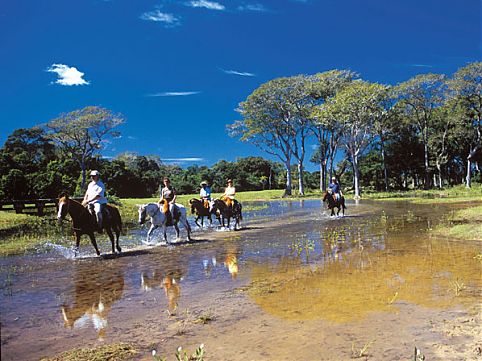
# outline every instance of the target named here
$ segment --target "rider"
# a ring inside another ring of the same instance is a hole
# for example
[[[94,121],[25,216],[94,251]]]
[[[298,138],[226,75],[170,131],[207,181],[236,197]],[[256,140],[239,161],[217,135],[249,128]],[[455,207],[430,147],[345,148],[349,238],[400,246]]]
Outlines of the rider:
[[[335,200],[335,201],[339,201],[342,195],[340,184],[338,182],[335,176],[334,175],[331,179],[331,183],[329,183],[328,187],[329,189],[332,193]]]
[[[92,180],[89,184],[82,202],[82,205],[87,206],[88,204],[88,209],[93,208],[96,218],[99,232],[102,232],[102,211],[107,203],[107,199],[105,197],[105,187],[103,183],[100,179],[100,172],[96,170],[92,170],[90,174]]]
[[[163,181],[164,185],[164,186],[161,190],[160,198],[159,203],[162,203],[163,201],[167,202],[169,206],[168,211],[166,215],[168,217],[168,221],[172,219],[175,201],[176,199],[176,190],[171,185],[170,180],[168,177],[164,177]]]
[[[211,189],[206,181],[202,181],[200,184],[201,188],[200,193],[200,197],[203,202],[204,207],[209,208],[209,202],[211,199]]]
[[[232,179],[228,179],[227,182],[227,186],[225,189],[224,193],[221,197],[221,199],[223,199],[225,201],[226,205],[232,209],[234,203],[234,199],[236,191],[234,185],[233,187],[233,183]]]

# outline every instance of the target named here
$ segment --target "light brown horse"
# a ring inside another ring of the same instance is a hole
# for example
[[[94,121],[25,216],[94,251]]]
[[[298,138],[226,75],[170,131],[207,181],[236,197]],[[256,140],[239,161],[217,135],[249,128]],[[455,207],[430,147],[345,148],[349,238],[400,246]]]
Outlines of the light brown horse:
[[[73,223],[73,227],[76,237],[75,255],[77,255],[81,237],[84,233],[88,235],[96,251],[97,255],[101,255],[97,245],[94,233],[97,229],[97,224],[95,216],[90,213],[82,204],[66,196],[64,196],[59,199],[58,206],[58,214],[57,218],[60,224],[67,214],[69,214]],[[118,252],[121,252],[121,248],[119,245],[119,237],[122,230],[122,223],[120,214],[117,208],[107,203],[106,208],[107,208],[108,216],[104,215],[104,219],[102,227],[107,233],[112,243],[112,253],[116,253],[116,247]],[[113,232],[115,232],[116,236],[115,241]]]

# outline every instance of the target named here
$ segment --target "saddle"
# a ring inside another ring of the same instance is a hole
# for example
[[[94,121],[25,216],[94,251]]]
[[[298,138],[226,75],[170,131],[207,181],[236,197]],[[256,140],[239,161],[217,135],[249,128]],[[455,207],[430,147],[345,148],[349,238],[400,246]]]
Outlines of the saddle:
[[[225,202],[226,206],[232,209],[234,201],[231,198],[227,197],[223,197],[223,199],[221,199]]]
[[[200,201],[202,202],[204,208],[208,209],[210,208],[210,204],[208,200],[205,199]]]
[[[178,208],[175,205],[173,208],[173,214],[172,215],[169,209],[169,203],[165,200],[161,200],[159,203],[161,207],[161,212],[165,214],[166,218],[166,226],[174,226],[175,221],[179,221],[180,215]]]

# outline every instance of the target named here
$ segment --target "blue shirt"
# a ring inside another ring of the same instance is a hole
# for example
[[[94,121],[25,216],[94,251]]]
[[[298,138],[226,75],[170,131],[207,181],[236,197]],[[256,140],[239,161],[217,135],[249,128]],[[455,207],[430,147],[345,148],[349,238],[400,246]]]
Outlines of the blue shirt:
[[[209,200],[211,200],[211,190],[209,186],[208,186],[201,188],[200,193],[200,197],[204,199],[205,198]]]
[[[331,183],[327,186],[332,190],[333,193],[340,193],[340,185],[337,183]]]

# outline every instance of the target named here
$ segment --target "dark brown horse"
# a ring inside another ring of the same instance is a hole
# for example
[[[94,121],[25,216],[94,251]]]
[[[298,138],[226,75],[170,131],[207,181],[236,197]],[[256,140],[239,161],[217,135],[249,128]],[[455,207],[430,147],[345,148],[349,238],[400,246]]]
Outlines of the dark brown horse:
[[[331,216],[335,216],[334,208],[338,208],[337,215],[338,216],[341,209],[344,217],[344,212],[346,208],[345,204],[345,200],[344,196],[339,196],[341,197],[337,200],[335,199],[333,194],[328,192],[324,192],[323,202],[327,201],[328,203],[328,209],[331,209]]]
[[[219,199],[215,199],[210,202],[210,212],[215,212],[219,211],[221,215],[222,222],[222,226],[225,227],[225,219],[227,219],[227,227],[230,228],[230,219],[233,218],[235,219],[235,223],[234,227],[235,231],[239,225],[241,220],[243,219],[242,214],[242,205],[237,200],[233,200],[233,204],[232,207],[228,206],[225,201]]]
[[[219,222],[220,225],[221,223],[220,216],[215,212],[210,212],[210,208],[208,203],[208,207],[205,207],[204,202],[199,199],[195,198],[189,199],[189,203],[191,207],[191,213],[196,215],[196,217],[195,222],[197,226],[202,228],[203,226],[204,217],[208,217],[210,225],[212,225],[212,220],[211,215],[214,213]],[[200,218],[201,220],[201,224],[197,223]]]
[[[66,196],[64,196],[59,199],[58,206],[58,221],[61,222],[68,213],[73,221],[73,227],[76,237],[76,242],[75,255],[78,251],[81,237],[84,233],[88,235],[96,251],[97,255],[100,255],[97,245],[94,233],[97,229],[97,224],[95,216],[90,213],[82,204]],[[119,245],[119,237],[122,230],[122,223],[120,214],[117,208],[111,205],[107,204],[105,208],[107,209],[107,215],[104,213],[102,228],[107,232],[112,244],[112,253],[116,253],[116,247],[118,252],[121,252],[121,248]],[[113,231],[116,235],[115,241],[114,238]]]

